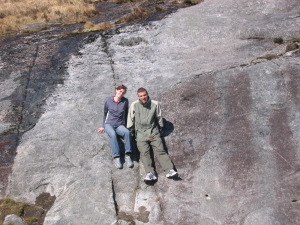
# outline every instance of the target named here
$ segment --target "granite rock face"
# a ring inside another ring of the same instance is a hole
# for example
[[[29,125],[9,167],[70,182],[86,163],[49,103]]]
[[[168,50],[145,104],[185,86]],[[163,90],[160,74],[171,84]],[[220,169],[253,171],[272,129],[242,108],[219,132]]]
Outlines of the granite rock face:
[[[287,46],[292,43],[300,44],[300,6],[298,0],[236,1],[209,0],[190,8],[182,9],[160,21],[122,27],[102,33],[64,38],[53,36],[51,40],[30,39],[28,43],[9,43],[4,45],[13,48],[7,54],[1,53],[0,66],[2,75],[0,89],[3,94],[1,101],[1,131],[6,141],[11,140],[12,144],[2,143],[9,155],[9,147],[16,146],[16,156],[7,157],[1,152],[2,168],[9,175],[9,182],[2,179],[2,197],[7,196],[24,201],[33,202],[42,193],[46,192],[57,198],[48,212],[44,224],[48,225],[83,224],[185,224],[213,225],[218,224],[268,225],[279,224],[292,225],[300,223],[300,84],[299,49],[286,52]],[[167,126],[164,139],[168,151],[179,174],[179,178],[172,180],[166,178],[165,173],[157,163],[158,181],[150,185],[143,182],[144,169],[136,154],[134,168],[115,169],[111,162],[111,152],[107,135],[95,132],[101,126],[103,104],[106,97],[114,94],[112,89],[119,84],[125,84],[128,88],[127,96],[132,103],[136,98],[136,90],[140,87],[147,88],[151,97],[161,102]],[[9,58],[26,53],[20,66],[16,68],[9,65]],[[9,113],[19,115],[17,123]],[[8,157],[13,163],[5,162]],[[14,48],[18,44],[23,48]]]

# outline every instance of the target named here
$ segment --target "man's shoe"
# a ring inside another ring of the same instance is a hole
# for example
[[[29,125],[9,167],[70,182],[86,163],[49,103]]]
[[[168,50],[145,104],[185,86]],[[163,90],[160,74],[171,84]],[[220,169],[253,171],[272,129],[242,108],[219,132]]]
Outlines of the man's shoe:
[[[113,159],[114,164],[117,169],[122,169],[122,164],[120,158],[121,157],[117,157]]]
[[[157,178],[154,173],[148,172],[150,173],[147,173],[144,179],[144,181],[148,181],[157,180]]]
[[[167,178],[170,178],[178,176],[178,173],[173,169],[171,169],[166,175]]]
[[[131,159],[130,155],[125,155],[125,160],[127,164],[128,167],[131,168],[134,166],[133,161]]]

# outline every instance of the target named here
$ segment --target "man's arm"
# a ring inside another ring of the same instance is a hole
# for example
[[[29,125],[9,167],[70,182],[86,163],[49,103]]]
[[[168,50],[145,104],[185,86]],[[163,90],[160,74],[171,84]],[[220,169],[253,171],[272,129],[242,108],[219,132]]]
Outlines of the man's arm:
[[[135,116],[135,112],[134,107],[135,102],[133,102],[130,107],[129,110],[127,120],[127,128],[130,129],[134,129]]]
[[[127,126],[128,112],[129,108],[128,110],[129,104],[129,102],[127,98],[125,104],[125,109],[124,122],[125,126]]]
[[[161,107],[159,102],[156,102],[156,116],[158,124],[161,130],[163,127],[164,127],[162,114]]]
[[[104,106],[104,111],[103,118],[102,127],[104,127],[105,121],[107,116],[108,110],[107,101],[106,99]]]

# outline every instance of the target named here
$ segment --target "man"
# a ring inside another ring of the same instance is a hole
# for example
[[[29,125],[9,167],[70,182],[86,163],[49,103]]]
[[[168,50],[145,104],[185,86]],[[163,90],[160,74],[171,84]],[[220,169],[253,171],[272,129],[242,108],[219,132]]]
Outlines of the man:
[[[149,181],[156,180],[157,178],[154,171],[153,164],[150,152],[150,147],[152,147],[154,153],[163,169],[167,172],[166,177],[171,178],[179,175],[173,168],[173,165],[169,156],[165,151],[163,145],[161,138],[160,132],[163,128],[163,119],[161,113],[161,109],[159,104],[157,101],[151,100],[146,89],[140,87],[137,92],[138,100],[132,103],[129,109],[128,117],[127,122],[127,128],[134,130],[137,144],[137,147],[141,154],[141,159],[143,163],[145,169],[146,175],[143,181]]]

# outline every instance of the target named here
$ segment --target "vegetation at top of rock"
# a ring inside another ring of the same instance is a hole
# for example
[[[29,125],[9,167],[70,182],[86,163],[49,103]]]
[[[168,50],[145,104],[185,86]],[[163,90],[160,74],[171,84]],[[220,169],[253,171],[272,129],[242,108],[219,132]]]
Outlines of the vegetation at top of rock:
[[[286,48],[286,52],[293,51],[299,49],[299,45],[296,43],[291,43],[287,45]]]
[[[121,4],[126,3],[139,2],[144,1],[142,0],[114,0],[115,3]]]
[[[99,24],[94,24],[93,22],[89,21],[87,22],[86,22],[83,28],[80,32],[85,32],[98,31],[110,29],[114,27],[114,24],[108,22],[104,22]]]
[[[131,13],[127,14],[122,17],[116,22],[117,24],[122,23],[126,23],[138,20],[144,18],[149,15],[149,14],[154,13],[157,11],[163,10],[162,8],[158,7],[157,6],[154,10],[150,11],[143,7],[139,6],[132,8]]]
[[[16,32],[24,28],[25,26],[39,24],[53,23],[70,24],[75,23],[86,22],[90,18],[97,15],[97,11],[92,3],[96,1],[92,0],[54,0],[50,1],[46,0],[41,0],[37,1],[31,0],[0,0],[1,5],[0,12],[0,34],[1,36]]]
[[[77,33],[94,31],[111,29],[117,25],[136,21],[147,18],[150,15],[161,11],[165,11],[168,7],[173,8],[174,5],[181,5],[176,8],[185,7],[191,5],[198,4],[204,0],[173,0],[175,1],[164,0],[108,0],[104,2],[104,0],[42,0],[38,1],[28,0],[0,0],[1,7],[0,10],[0,37],[4,37],[13,34],[30,33],[46,29],[54,25],[61,25],[85,23],[85,25],[75,28],[75,30],[66,33]],[[120,16],[111,20],[108,15],[104,20],[95,19],[106,13],[105,10],[99,10],[102,3],[115,4],[124,4],[125,5],[123,12],[127,11],[128,13],[124,14],[117,10],[116,15]],[[131,8],[130,13],[128,11]]]
[[[273,39],[274,43],[281,44],[285,41],[280,37],[275,38]]]
[[[184,2],[191,5],[195,5],[203,1],[204,0],[184,0]]]
[[[272,60],[278,58],[279,56],[275,54],[267,54],[264,56],[259,58],[270,60]]]
[[[107,30],[115,27],[116,25],[121,24],[128,23],[140,20],[145,18],[149,15],[164,10],[164,8],[163,8],[158,5],[155,6],[150,9],[142,6],[136,6],[132,8],[130,12],[120,17],[120,18],[113,22],[109,22],[95,23],[91,21],[87,21],[84,25],[84,26],[70,33],[78,33],[96,31]]]

